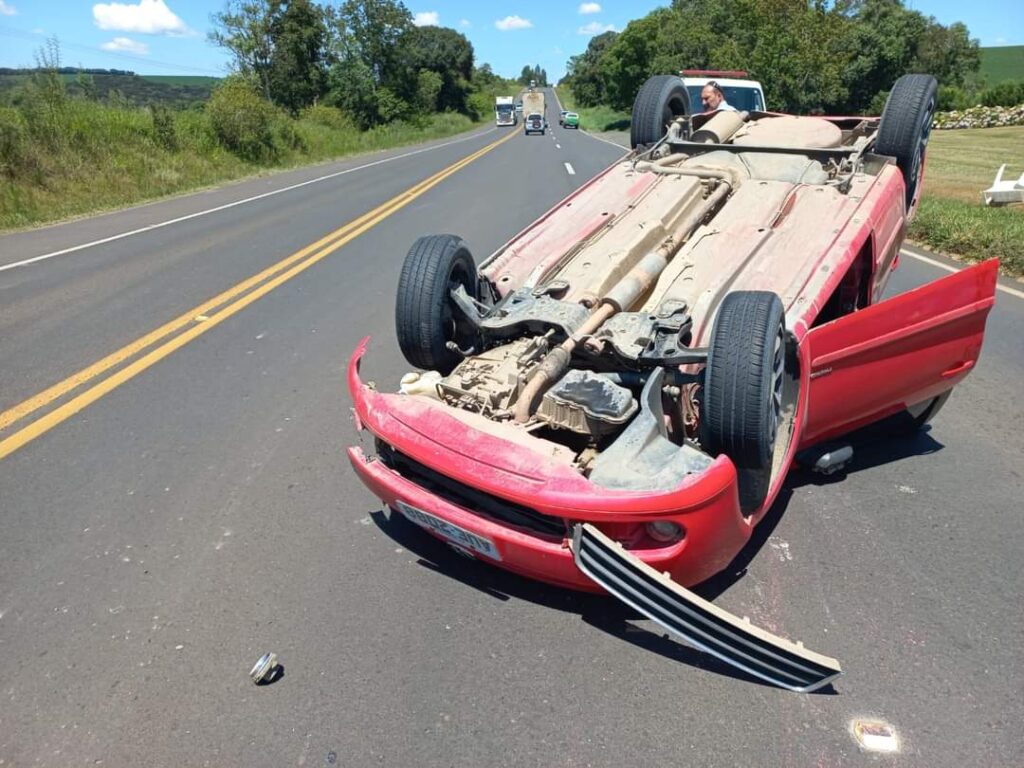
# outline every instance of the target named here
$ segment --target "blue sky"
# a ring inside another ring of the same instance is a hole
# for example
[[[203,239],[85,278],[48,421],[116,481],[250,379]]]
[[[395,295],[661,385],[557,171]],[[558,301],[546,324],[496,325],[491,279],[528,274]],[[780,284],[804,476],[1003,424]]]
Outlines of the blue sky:
[[[0,0],[0,66],[32,66],[35,53],[48,36],[55,35],[60,41],[64,65],[127,69],[146,74],[225,74],[229,61],[222,51],[205,41],[211,14],[224,8],[223,0],[113,0],[96,3],[89,0]],[[642,0],[611,0],[600,2],[569,2],[565,0],[517,0],[482,2],[471,0],[413,0],[405,4],[421,21],[460,29],[474,44],[478,63],[487,62],[501,75],[516,76],[524,64],[541,64],[552,80],[562,76],[567,58],[582,51],[593,34],[611,28],[620,30],[630,21],[665,3]],[[983,46],[1024,44],[1024,2],[1017,0],[908,0],[908,5],[947,24],[962,20]]]

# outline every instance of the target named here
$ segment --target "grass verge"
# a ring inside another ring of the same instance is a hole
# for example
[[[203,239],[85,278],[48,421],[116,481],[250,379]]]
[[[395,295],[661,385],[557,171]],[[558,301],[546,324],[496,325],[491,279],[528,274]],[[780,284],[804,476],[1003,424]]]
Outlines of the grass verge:
[[[601,105],[594,107],[577,107],[571,92],[568,88],[561,87],[555,89],[559,99],[564,109],[577,112],[580,116],[580,126],[587,130],[597,132],[630,130],[630,112],[618,111],[606,106]]]
[[[911,239],[928,248],[972,262],[998,256],[1004,273],[1017,277],[1024,275],[1024,204],[991,209],[984,206],[981,192],[990,186],[1000,165],[1007,163],[1004,179],[1018,178],[1024,170],[1024,127],[1013,127],[933,132],[930,138],[922,201],[908,234]]]
[[[347,122],[334,110],[315,108],[303,118],[274,117],[268,127],[267,143],[274,151],[248,155],[228,150],[211,129],[209,116],[199,111],[183,111],[155,117],[151,111],[132,107],[115,107],[79,99],[67,99],[41,116],[0,106],[0,230],[26,227],[143,202],[273,170],[291,168],[365,152],[392,148],[455,135],[480,125],[464,115],[447,113],[429,116],[412,123],[392,123],[362,132]]]
[[[1003,272],[1018,277],[1024,275],[1024,211],[1011,207],[987,208],[978,203],[967,203],[960,200],[931,197],[926,195],[921,202],[908,234],[911,239],[935,251],[957,256],[971,263],[998,256]]]

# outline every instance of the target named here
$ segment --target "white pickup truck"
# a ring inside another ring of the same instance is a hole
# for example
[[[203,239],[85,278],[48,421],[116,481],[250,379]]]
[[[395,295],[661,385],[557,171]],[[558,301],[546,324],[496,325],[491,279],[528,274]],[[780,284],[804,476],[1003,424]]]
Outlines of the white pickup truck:
[[[701,111],[701,91],[708,82],[715,82],[722,91],[729,105],[740,111],[765,111],[765,100],[762,86],[757,80],[747,79],[748,73],[744,71],[696,70],[684,70],[679,73],[689,95],[691,112],[696,113]]]

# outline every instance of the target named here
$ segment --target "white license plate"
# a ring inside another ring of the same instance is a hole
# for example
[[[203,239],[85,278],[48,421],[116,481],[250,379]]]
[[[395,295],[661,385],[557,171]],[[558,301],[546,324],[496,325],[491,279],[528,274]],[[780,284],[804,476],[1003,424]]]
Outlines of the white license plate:
[[[460,527],[411,506],[397,499],[395,505],[399,512],[412,522],[439,535],[459,548],[484,555],[499,562],[502,558],[495,545],[490,539],[465,530]]]

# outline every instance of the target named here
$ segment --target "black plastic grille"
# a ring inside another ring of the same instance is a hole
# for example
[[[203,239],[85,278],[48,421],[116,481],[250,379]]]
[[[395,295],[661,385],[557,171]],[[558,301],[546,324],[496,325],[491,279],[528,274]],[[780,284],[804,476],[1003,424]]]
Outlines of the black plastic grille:
[[[565,537],[567,530],[564,519],[547,516],[527,507],[494,496],[454,480],[416,461],[378,438],[376,444],[378,456],[385,465],[413,483],[446,501],[499,523],[513,526],[546,538],[560,540]]]
[[[674,590],[644,571],[634,567],[611,546],[592,534],[586,526],[579,526],[574,541],[575,562],[585,574],[612,594],[660,625],[714,656],[759,678],[789,690],[804,691],[814,690],[840,675],[840,668],[819,663],[772,641],[769,636],[729,622],[705,608],[698,597],[681,588]]]

